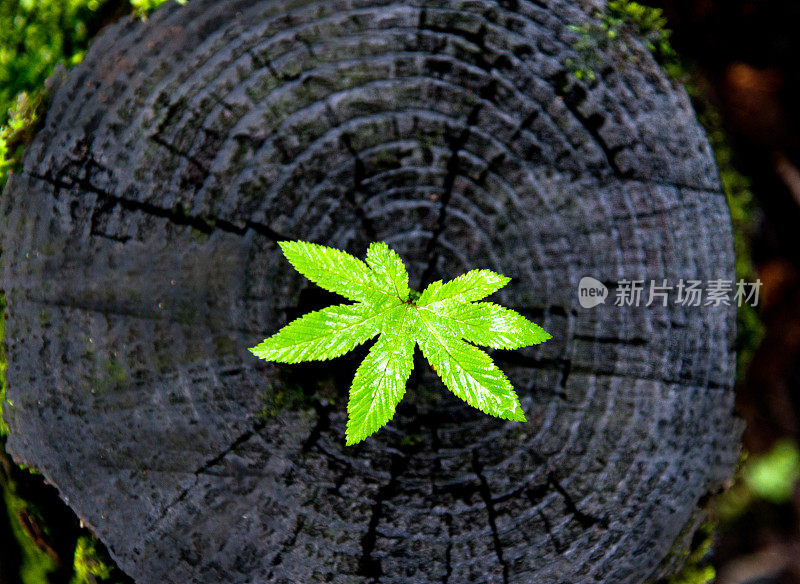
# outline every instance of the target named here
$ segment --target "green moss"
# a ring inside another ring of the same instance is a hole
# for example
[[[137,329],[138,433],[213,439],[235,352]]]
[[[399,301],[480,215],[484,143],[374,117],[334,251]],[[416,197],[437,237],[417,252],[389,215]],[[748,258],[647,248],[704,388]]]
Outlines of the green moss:
[[[31,527],[24,526],[39,525],[39,518],[33,519],[36,515],[35,510],[21,497],[17,494],[13,483],[2,481],[3,499],[12,533],[19,549],[19,575],[22,582],[26,584],[46,584],[50,581],[49,576],[56,568],[55,560],[33,541]]]
[[[685,555],[684,566],[678,573],[666,580],[666,584],[708,584],[714,581],[716,574],[714,568],[709,563],[711,549],[713,541],[714,525],[710,523],[703,523],[693,538],[698,542],[694,549],[687,551]]]
[[[312,407],[313,402],[313,398],[305,394],[300,386],[289,386],[283,389],[275,391],[262,392],[257,398],[261,404],[261,408],[256,415],[257,418],[263,420],[269,419],[274,417],[283,411],[306,409]]]
[[[577,54],[576,58],[569,59],[566,64],[577,79],[595,81],[597,74],[597,69],[601,64],[600,54],[610,54],[619,63],[636,62],[636,52],[633,48],[634,43],[641,42],[646,48],[671,76],[678,77],[681,71],[677,55],[670,43],[671,32],[667,27],[667,21],[661,9],[646,6],[630,0],[610,0],[604,8],[595,12],[593,20],[582,25],[576,25],[569,27],[579,35],[573,46]]]
[[[112,14],[120,15],[132,10],[143,17],[165,2],[165,0],[130,0],[130,3],[119,0],[11,0],[0,3],[0,190],[4,186],[8,173],[17,167],[25,146],[30,142],[36,130],[46,103],[45,80],[52,75],[57,65],[73,66],[83,59],[92,37]]]
[[[80,537],[77,542],[75,551],[73,568],[74,570],[74,575],[69,584],[94,584],[98,582],[107,582],[111,580],[114,568],[106,563],[103,555],[99,552],[96,540],[88,537]]]
[[[793,441],[782,440],[775,443],[770,451],[759,455],[749,455],[743,454],[739,470],[735,476],[734,485],[720,499],[716,511],[721,523],[731,526],[740,518],[749,512],[757,504],[765,502],[774,505],[781,505],[788,502],[800,477],[800,451]]]
[[[5,183],[9,172],[16,170],[20,163],[24,149],[31,140],[39,125],[46,100],[46,90],[40,89],[30,94],[23,92],[18,95],[14,105],[7,113],[8,117],[7,124],[0,128],[0,190]]]
[[[213,337],[213,341],[215,349],[215,354],[217,356],[235,353],[237,346],[234,340],[229,335],[220,335]]]
[[[133,10],[133,13],[143,19],[150,15],[153,11],[166,2],[168,0],[130,0],[130,4]],[[185,4],[188,0],[173,0],[179,4]]]
[[[306,392],[301,384],[289,382],[287,383],[279,382],[279,388],[273,388],[260,394],[258,398],[261,408],[256,415],[257,419],[266,420],[272,418],[283,412],[309,410],[317,403],[324,400],[328,403],[336,403],[336,389],[332,379],[318,382],[316,391]]]
[[[736,279],[754,282],[758,277],[752,257],[750,244],[757,230],[761,212],[752,193],[750,181],[736,169],[733,163],[733,152],[724,130],[720,114],[708,101],[694,83],[686,82],[686,88],[691,98],[700,123],[704,127],[715,156],[722,186],[730,211],[734,237],[735,265]],[[764,335],[764,328],[756,308],[745,304],[737,309],[737,337],[736,341],[737,363],[737,380],[742,380],[749,364]]]
[[[408,447],[414,447],[418,446],[423,443],[423,438],[421,434],[417,433],[411,433],[403,436],[401,440],[401,446]]]
[[[276,373],[275,383],[257,397],[261,407],[256,417],[263,420],[272,418],[283,412],[296,412],[313,409],[318,403],[336,404],[339,398],[336,382],[333,376],[317,368],[300,367],[294,371],[289,368],[284,368]]]
[[[203,243],[207,241],[210,237],[210,232],[202,231],[194,227],[191,227],[190,236],[191,234],[192,239],[199,243]]]
[[[647,6],[628,0],[612,0],[607,3],[605,21],[609,30],[618,30],[628,27],[632,28],[644,42],[647,49],[655,56],[657,61],[663,64],[676,60],[677,56],[670,43],[671,32],[667,27],[667,21],[660,9]]]
[[[103,375],[96,387],[101,394],[124,386],[128,379],[128,372],[120,363],[116,356],[110,356],[102,359],[101,363]]]
[[[80,62],[88,46],[90,34],[100,26],[98,11],[105,2],[94,0],[85,1],[41,0],[10,0],[0,3],[0,94],[0,123],[5,124],[7,120],[6,112],[18,94],[40,88],[59,62],[69,65]]]

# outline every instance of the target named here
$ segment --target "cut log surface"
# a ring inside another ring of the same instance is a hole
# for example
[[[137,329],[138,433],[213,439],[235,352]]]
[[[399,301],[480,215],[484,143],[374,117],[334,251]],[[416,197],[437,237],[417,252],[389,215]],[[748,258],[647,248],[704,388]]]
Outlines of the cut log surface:
[[[129,19],[105,29],[82,62],[55,89],[44,124],[1,197],[2,284],[7,300],[9,450],[17,461],[39,469],[130,575],[142,583],[570,583],[642,584],[675,570],[703,516],[702,505],[728,481],[736,460],[740,427],[733,413],[735,307],[664,305],[613,306],[618,280],[734,279],[731,225],[711,153],[685,94],[635,42],[621,55],[611,46],[598,56],[598,82],[584,85],[568,70],[578,36],[572,27],[590,19],[591,4],[565,0],[383,2],[379,0],[192,0],[184,6],[167,4],[145,21]],[[405,258],[414,286],[476,268],[490,268],[514,278],[494,299],[525,314],[555,337],[541,346],[493,354],[520,394],[528,423],[505,422],[482,414],[450,395],[421,358],[391,425],[356,447],[344,446],[347,392],[363,350],[323,364],[277,365],[258,361],[246,349],[305,312],[336,302],[294,271],[275,243],[283,238],[309,240],[363,255],[370,241],[385,240]],[[578,304],[577,282],[591,275],[612,288],[607,302],[589,310]]]

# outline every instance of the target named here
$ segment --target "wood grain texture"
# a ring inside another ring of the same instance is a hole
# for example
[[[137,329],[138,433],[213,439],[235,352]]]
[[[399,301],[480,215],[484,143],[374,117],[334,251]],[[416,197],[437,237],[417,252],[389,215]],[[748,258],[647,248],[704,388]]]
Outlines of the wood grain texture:
[[[703,515],[701,504],[729,478],[738,453],[739,425],[732,415],[734,314],[733,307],[614,307],[611,302],[586,311],[577,302],[576,283],[587,274],[611,284],[619,279],[734,279],[731,226],[710,150],[683,90],[672,84],[643,49],[626,62],[608,53],[595,86],[578,83],[565,67],[576,38],[569,25],[585,22],[590,4],[564,0],[383,2],[379,0],[192,0],[186,6],[166,5],[145,22],[129,20],[108,28],[54,94],[44,125],[0,201],[1,273],[7,308],[9,450],[18,461],[38,468],[105,543],[122,568],[140,582],[429,583],[639,584],[673,571]],[[358,447],[344,447],[347,388],[364,350],[324,365],[283,366],[261,363],[245,351],[292,318],[331,300],[293,271],[275,243],[282,238],[312,240],[363,255],[371,239],[385,240],[405,258],[414,284],[484,266],[515,278],[495,299],[541,323],[555,338],[540,347],[494,354],[519,391],[528,424],[507,423],[478,413],[450,396],[428,367],[418,362],[406,396],[391,425]]]

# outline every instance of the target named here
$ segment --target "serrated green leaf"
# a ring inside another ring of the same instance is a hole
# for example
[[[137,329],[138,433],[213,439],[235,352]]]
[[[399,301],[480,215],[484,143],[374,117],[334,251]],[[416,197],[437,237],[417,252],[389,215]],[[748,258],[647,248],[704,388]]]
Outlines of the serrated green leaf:
[[[424,310],[419,311],[418,342],[424,356],[444,382],[445,386],[457,396],[482,412],[501,418],[518,421],[526,421],[522,408],[510,382],[485,352],[457,338],[448,335],[437,327]]]
[[[396,294],[399,299],[404,301],[408,299],[409,295],[408,274],[402,261],[396,252],[390,249],[386,243],[382,242],[371,243],[367,253],[366,261],[369,266],[380,282],[386,285],[388,290]]]
[[[367,300],[376,293],[387,294],[387,289],[376,282],[374,275],[363,261],[347,253],[337,249],[307,242],[281,241],[279,244],[284,254],[296,270],[324,289],[341,295],[350,300],[357,301]]]
[[[446,283],[434,281],[421,295],[409,289],[407,272],[400,257],[384,243],[373,243],[367,252],[366,263],[342,251],[306,242],[279,242],[286,256],[301,273],[322,287],[358,302],[332,307],[308,314],[294,321],[250,351],[257,356],[272,361],[295,363],[300,361],[329,359],[341,355],[378,334],[379,338],[356,373],[350,392],[346,437],[347,445],[358,443],[390,421],[405,391],[405,386],[413,365],[414,347],[419,344],[426,358],[452,392],[469,404],[488,414],[511,420],[524,421],[525,417],[511,383],[487,354],[469,343],[508,349],[539,343],[552,337],[542,329],[514,311],[489,302],[476,302],[506,285],[511,279],[489,270],[474,270]]]
[[[472,270],[446,283],[439,281],[433,282],[423,292],[417,304],[421,307],[449,300],[467,303],[479,300],[497,291],[509,282],[510,278],[486,269]]]
[[[416,343],[409,330],[411,318],[416,318],[415,308],[406,307],[395,333],[385,333],[381,335],[357,371],[350,390],[346,436],[346,444],[351,445],[361,441],[378,430],[392,419],[397,405],[404,395],[406,383],[413,367],[413,354]]]
[[[295,363],[313,360],[325,360],[340,356],[373,337],[380,332],[380,318],[389,310],[386,306],[381,312],[363,304],[354,305],[338,305],[310,313],[290,323],[274,335],[250,350],[256,356],[266,360],[287,363]]]
[[[475,344],[498,349],[514,349],[540,343],[552,338],[550,334],[515,311],[490,302],[466,303],[448,301],[436,304],[437,311],[457,332],[457,336]]]

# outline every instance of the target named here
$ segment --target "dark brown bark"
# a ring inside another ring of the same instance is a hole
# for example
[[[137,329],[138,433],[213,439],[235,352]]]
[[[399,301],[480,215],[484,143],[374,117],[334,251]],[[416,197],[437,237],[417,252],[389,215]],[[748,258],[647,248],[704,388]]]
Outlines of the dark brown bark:
[[[571,0],[527,2],[261,2],[193,0],[184,7],[166,6],[144,23],[131,20],[107,29],[53,97],[44,125],[2,196],[2,279],[7,301],[9,450],[18,461],[38,467],[107,546],[123,568],[140,582],[279,582],[640,583],[673,570],[703,515],[700,505],[728,479],[737,456],[740,427],[732,415],[734,308],[578,306],[575,284],[586,274],[610,283],[622,278],[734,278],[730,222],[710,151],[683,90],[674,86],[643,50],[627,61],[605,54],[599,83],[584,87],[566,68],[576,36],[568,26],[586,21],[585,9]],[[541,323],[555,338],[542,346],[494,356],[518,388],[529,423],[505,423],[473,411],[448,394],[427,368],[420,364],[391,426],[356,448],[345,448],[346,393],[361,352],[323,365],[278,366],[259,363],[246,350],[296,315],[330,301],[292,270],[275,243],[280,238],[312,240],[362,254],[371,239],[387,240],[405,258],[415,284],[485,266],[515,278],[497,298]]]

